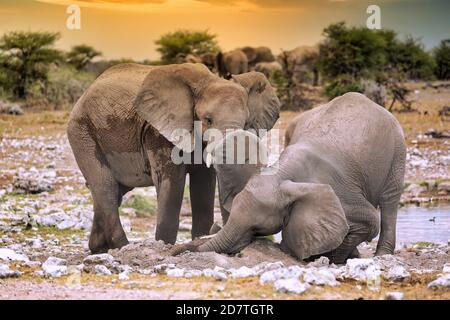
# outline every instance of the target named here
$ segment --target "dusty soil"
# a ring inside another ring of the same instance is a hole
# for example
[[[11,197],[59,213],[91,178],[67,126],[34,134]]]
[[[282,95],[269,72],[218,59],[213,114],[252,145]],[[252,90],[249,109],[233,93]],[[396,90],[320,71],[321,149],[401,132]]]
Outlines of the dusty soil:
[[[408,281],[391,283],[382,278],[375,291],[362,281],[347,279],[339,280],[340,285],[336,287],[313,286],[304,294],[279,293],[269,284],[260,284],[257,276],[238,278],[229,277],[224,281],[218,281],[209,277],[175,278],[154,271],[154,267],[163,264],[173,264],[178,268],[198,270],[219,266],[224,268],[255,267],[262,263],[282,261],[285,265],[306,265],[279,251],[278,245],[267,240],[256,241],[236,257],[211,253],[187,253],[177,257],[167,257],[168,246],[153,241],[156,219],[153,211],[143,215],[138,212],[142,209],[131,206],[132,211],[122,212],[122,219],[130,225],[127,234],[131,244],[123,249],[110,252],[121,265],[130,265],[133,269],[126,280],[119,280],[117,274],[99,275],[91,273],[70,274],[57,278],[42,277],[39,273],[41,266],[29,266],[13,262],[9,263],[10,269],[22,272],[21,277],[0,279],[0,299],[167,299],[232,298],[319,299],[382,299],[387,291],[402,291],[407,299],[450,299],[449,289],[429,290],[426,285],[441,275],[444,264],[450,261],[448,246],[435,251],[432,244],[410,246],[399,250],[395,255],[412,275]],[[68,111],[37,112],[29,112],[22,116],[0,115],[0,248],[9,248],[27,255],[30,260],[43,263],[50,255],[65,259],[70,267],[80,265],[89,253],[87,247],[88,229],[70,227],[60,229],[56,224],[44,226],[34,221],[38,217],[57,212],[82,218],[74,222],[89,225],[82,217],[92,215],[92,201],[69,148],[65,133],[65,125],[68,115]],[[447,133],[450,128],[450,122],[443,120],[438,114],[438,110],[450,102],[450,89],[434,88],[419,83],[411,84],[415,91],[412,98],[418,101],[413,105],[420,113],[394,113],[403,126],[408,147],[409,159],[406,176],[407,180],[419,184],[426,180],[433,179],[440,182],[450,180],[449,150],[450,139],[435,139],[425,135],[430,128]],[[18,194],[12,186],[20,171],[29,172],[33,166],[40,173],[52,173],[52,191],[35,194]],[[186,193],[181,219],[184,226],[183,231],[179,233],[179,241],[189,241],[190,215],[189,198]],[[297,113],[283,111],[276,127],[283,129]],[[448,194],[438,194],[437,190],[428,190],[420,196],[439,198],[446,202]],[[363,257],[371,257],[375,243],[361,246]],[[154,205],[155,199],[154,190],[146,188],[141,192]],[[216,220],[220,219],[219,209],[216,205]]]

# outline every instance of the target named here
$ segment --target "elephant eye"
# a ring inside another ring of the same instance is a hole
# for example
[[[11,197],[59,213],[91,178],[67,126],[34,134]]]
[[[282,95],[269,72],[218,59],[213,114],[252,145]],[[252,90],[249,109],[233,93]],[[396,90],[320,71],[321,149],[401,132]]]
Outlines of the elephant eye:
[[[206,116],[204,119],[206,125],[211,125],[213,121],[211,117],[212,116]]]

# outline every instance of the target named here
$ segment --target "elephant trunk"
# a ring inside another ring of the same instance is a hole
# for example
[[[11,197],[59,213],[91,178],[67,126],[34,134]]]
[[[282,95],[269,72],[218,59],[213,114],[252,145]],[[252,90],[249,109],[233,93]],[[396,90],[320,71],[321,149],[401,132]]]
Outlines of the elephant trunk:
[[[247,245],[251,242],[252,235],[245,227],[240,226],[230,219],[224,227],[212,238],[207,242],[203,244],[198,247],[198,251],[202,252],[213,251],[219,253],[228,253],[230,254],[238,252]]]

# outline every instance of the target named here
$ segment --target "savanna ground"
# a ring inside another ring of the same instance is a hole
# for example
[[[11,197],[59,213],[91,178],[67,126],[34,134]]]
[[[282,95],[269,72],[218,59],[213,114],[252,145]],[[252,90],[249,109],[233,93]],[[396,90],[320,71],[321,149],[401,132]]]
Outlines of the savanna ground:
[[[81,217],[85,214],[76,210],[92,211],[90,194],[76,165],[65,135],[65,127],[70,111],[46,111],[34,112],[30,110],[21,116],[0,115],[0,247],[10,248],[27,255],[30,260],[44,262],[50,255],[66,259],[69,265],[78,266],[89,253],[87,246],[88,231],[81,228],[59,228],[25,221],[35,213],[51,210],[76,213]],[[444,264],[450,261],[449,245],[441,247],[439,256],[434,252],[435,244],[421,243],[422,239],[417,239],[417,244],[400,250],[396,253],[418,272],[413,272],[409,280],[401,282],[390,282],[382,279],[375,291],[364,283],[349,279],[342,280],[337,288],[316,286],[302,294],[279,293],[269,284],[261,285],[256,276],[218,281],[210,277],[176,278],[161,274],[144,274],[147,272],[131,272],[126,279],[119,279],[117,274],[103,275],[85,272],[70,274],[58,278],[44,277],[39,273],[40,265],[31,263],[27,264],[11,262],[10,269],[19,271],[23,274],[17,278],[0,279],[0,299],[243,299],[382,299],[387,291],[402,291],[406,299],[450,299],[450,289],[431,290],[427,288],[427,284],[438,277]],[[450,139],[434,139],[423,135],[430,129],[449,134],[450,121],[445,121],[437,112],[444,106],[450,104],[450,86],[428,86],[424,83],[413,83],[410,98],[414,100],[413,108],[419,112],[394,113],[404,129],[410,161],[418,153],[427,161],[426,165],[408,163],[406,180],[422,185],[430,179],[446,183],[450,178]],[[153,189],[147,188],[133,193],[126,201],[121,213],[131,243],[154,237],[156,200]],[[53,188],[47,192],[32,194],[17,193],[11,186],[18,172],[34,171],[30,168],[52,172]],[[179,242],[190,238],[190,206],[187,192],[183,204]],[[248,259],[254,266],[258,261],[252,261],[252,254],[259,255],[258,248],[252,247],[244,251],[240,257],[223,257],[233,263],[240,259]],[[282,113],[276,127],[282,130],[297,113],[287,111]],[[448,201],[448,195],[431,190],[423,192],[426,196]],[[374,242],[362,249],[363,256],[369,256],[373,253]],[[282,253],[275,253],[272,260],[293,261]],[[188,263],[188,258],[196,260],[188,255],[184,260],[174,261]],[[222,259],[221,255],[211,254],[212,259]],[[216,221],[220,216],[219,209],[216,205]],[[165,262],[164,257],[155,259]]]

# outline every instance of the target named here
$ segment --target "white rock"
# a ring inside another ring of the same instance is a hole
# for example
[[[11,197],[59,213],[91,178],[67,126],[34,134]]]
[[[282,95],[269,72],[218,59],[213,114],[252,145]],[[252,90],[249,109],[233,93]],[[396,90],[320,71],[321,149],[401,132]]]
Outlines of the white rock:
[[[101,275],[110,275],[112,274],[110,270],[104,265],[95,265],[94,269],[96,274]]]
[[[68,271],[67,266],[67,262],[66,260],[55,257],[49,257],[42,265],[43,276],[54,277],[54,278],[66,275],[67,275]]]
[[[229,271],[231,275],[232,278],[244,278],[249,277],[256,276],[256,271],[252,269],[245,266],[243,266],[238,269],[230,269]]]
[[[60,277],[66,275],[67,275],[67,266],[51,265],[44,265],[43,263],[42,267],[44,276],[52,277],[57,278],[55,277]]]
[[[166,270],[166,275],[169,277],[183,277],[184,275],[185,270],[180,268],[172,268],[174,269],[170,269]]]
[[[446,263],[443,267],[443,273],[450,273],[450,263]]]
[[[214,269],[204,269],[202,272],[203,276],[207,277],[211,277],[215,279],[220,281],[224,281],[228,279],[226,272],[225,274],[225,269],[221,268],[216,266]]]
[[[387,273],[384,274],[384,278],[389,281],[397,282],[402,281],[410,277],[410,273],[402,266],[395,266],[391,268],[390,268]]]
[[[188,278],[197,277],[198,277],[202,275],[202,271],[198,270],[187,270],[186,272],[185,270],[184,277]]]
[[[118,275],[118,279],[122,281],[128,280],[129,278],[128,273],[129,272],[125,271],[123,272]]]
[[[285,268],[281,268],[265,272],[261,275],[259,280],[260,284],[264,284],[269,282],[273,282],[280,279],[298,279],[305,271],[305,269],[298,266],[292,266]]]
[[[307,265],[309,267],[315,267],[328,266],[330,263],[330,261],[328,257],[322,256]]]
[[[303,275],[303,280],[308,283],[311,284],[318,285],[323,286],[321,285],[332,286],[338,286],[339,284],[336,280],[334,273],[330,270],[325,268],[320,268],[322,269],[306,269],[304,274]]]
[[[310,286],[306,283],[302,283],[297,279],[280,279],[275,281],[273,285],[276,291],[284,293],[291,293],[300,294],[306,291],[309,287]]]
[[[7,261],[20,261],[25,262],[29,261],[28,257],[26,255],[17,253],[13,250],[6,248],[0,248],[0,260]]]
[[[384,297],[385,300],[403,300],[404,298],[404,294],[401,292],[387,292]]]
[[[11,270],[8,265],[4,264],[0,264],[0,279],[5,278],[15,277],[19,277],[21,274],[20,272]]]
[[[428,284],[428,288],[434,289],[445,288],[450,288],[450,274],[446,274],[442,276],[441,276],[435,280]]]
[[[49,266],[67,266],[67,261],[64,259],[59,258],[51,256],[43,263],[43,267],[44,265]]]
[[[361,259],[358,258],[354,259],[348,259],[346,265],[346,272],[345,277],[363,281],[372,280],[378,278],[381,274],[381,270],[379,264],[375,263],[373,259]]]

